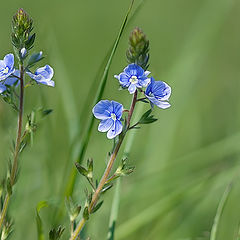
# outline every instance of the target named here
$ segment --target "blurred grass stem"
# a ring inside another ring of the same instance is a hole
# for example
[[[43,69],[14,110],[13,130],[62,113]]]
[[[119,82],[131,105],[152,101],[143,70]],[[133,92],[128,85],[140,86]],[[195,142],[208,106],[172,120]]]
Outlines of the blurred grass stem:
[[[20,65],[20,88],[19,107],[18,122],[17,135],[15,149],[14,154],[14,158],[10,176],[10,181],[11,189],[15,183],[15,181],[17,173],[18,165],[18,161],[20,149],[21,142],[22,126],[23,111],[24,93],[24,69],[23,65]],[[4,221],[9,203],[10,198],[10,194],[11,193],[7,192],[4,202],[3,207],[0,218],[0,230],[2,226],[2,225]]]
[[[102,190],[107,181],[115,161],[118,153],[123,141],[128,129],[129,129],[130,123],[135,107],[137,100],[137,90],[136,90],[133,96],[131,106],[129,111],[128,114],[126,125],[126,131],[122,133],[119,137],[119,139],[112,153],[104,173],[95,192],[94,193],[90,204],[88,208],[88,211],[90,215],[95,206],[98,200]],[[77,239],[77,238],[85,224],[87,220],[84,218],[82,218],[79,223],[72,235],[71,234],[70,240],[74,240]]]

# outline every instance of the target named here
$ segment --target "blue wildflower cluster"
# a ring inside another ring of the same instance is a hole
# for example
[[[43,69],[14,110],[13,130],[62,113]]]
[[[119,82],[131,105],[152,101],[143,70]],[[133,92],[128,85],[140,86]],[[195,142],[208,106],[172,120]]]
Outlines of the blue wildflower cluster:
[[[0,94],[4,94],[10,87],[19,85],[20,71],[20,70],[15,68],[14,65],[14,55],[11,53],[5,56],[3,60],[0,60]],[[27,67],[26,72],[30,77],[33,80],[37,83],[46,85],[54,87],[54,81],[52,80],[54,73],[53,69],[48,65],[45,66],[40,68],[38,68],[33,74]]]
[[[144,69],[138,65],[134,63],[127,66],[122,73],[113,76],[120,82],[121,88],[128,89],[129,93],[133,94],[137,91],[142,92],[145,96],[144,100],[149,100],[152,108],[155,105],[160,108],[165,109],[171,106],[168,101],[170,97],[171,93],[171,87],[163,81],[155,81],[153,77],[149,78],[150,71],[144,71]],[[122,132],[123,126],[121,119],[123,112],[123,108],[122,104],[114,101],[103,100],[98,102],[93,109],[93,113],[96,118],[101,120],[98,129],[101,132],[107,132],[107,137],[110,139],[114,138]],[[143,88],[146,88],[144,92]]]

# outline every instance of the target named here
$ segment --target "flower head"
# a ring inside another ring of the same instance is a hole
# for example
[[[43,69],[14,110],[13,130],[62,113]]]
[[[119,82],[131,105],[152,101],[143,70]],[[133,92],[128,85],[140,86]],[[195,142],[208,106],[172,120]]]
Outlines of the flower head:
[[[11,75],[14,71],[14,55],[12,54],[7,54],[2,61],[1,59],[0,62],[0,81],[5,79]]]
[[[52,80],[51,80],[54,74],[54,72],[52,68],[48,65],[45,66],[37,69],[34,74],[30,72],[26,72],[31,78],[37,82],[37,83],[46,85],[54,87],[55,85],[54,81]]]
[[[133,94],[136,90],[136,88],[139,88],[146,87],[150,81],[150,78],[146,77],[151,73],[148,71],[144,71],[141,67],[136,64],[130,64],[123,70],[125,71],[121,73],[118,75],[113,76],[118,79],[122,87],[126,88],[127,87],[130,94]]]
[[[108,132],[106,137],[110,139],[114,138],[122,132],[122,128],[123,128],[121,121],[120,122],[122,115],[123,109],[123,105],[115,101],[104,100],[100,100],[94,107],[92,111],[93,113],[96,118],[101,120],[100,125],[99,123],[98,130],[101,132]]]
[[[171,94],[171,87],[164,82],[160,81],[155,81],[153,77],[151,77],[151,81],[147,88],[145,92],[146,97],[151,101],[151,104],[154,104],[160,108],[165,109],[171,106],[167,101],[168,101]]]

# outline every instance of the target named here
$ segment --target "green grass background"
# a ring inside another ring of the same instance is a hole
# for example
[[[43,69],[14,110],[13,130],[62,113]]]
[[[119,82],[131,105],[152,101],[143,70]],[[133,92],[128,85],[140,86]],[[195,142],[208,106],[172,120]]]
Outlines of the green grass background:
[[[146,126],[136,133],[129,158],[129,165],[136,165],[136,170],[130,177],[124,178],[121,185],[119,217],[116,228],[116,240],[124,239],[137,240],[149,239],[160,240],[204,240],[208,239],[219,202],[227,185],[233,181],[233,186],[221,217],[217,234],[217,240],[237,240],[240,221],[240,181],[239,177],[240,163],[240,34],[239,30],[240,14],[240,1],[234,0],[145,0],[143,6],[125,30],[111,67],[103,99],[112,99],[122,102],[127,108],[131,98],[127,91],[118,91],[118,84],[112,75],[120,73],[126,64],[125,53],[128,43],[128,35],[135,26],[142,28],[150,41],[150,70],[156,79],[165,81],[172,87],[171,108],[167,110],[154,109],[154,113],[160,119],[156,123]],[[19,7],[23,7],[34,19],[37,36],[35,50],[42,50],[46,57],[42,65],[48,63],[55,69],[56,88],[37,86],[27,89],[25,101],[25,113],[29,113],[33,107],[43,106],[54,109],[54,113],[42,122],[35,136],[33,147],[27,148],[21,158],[21,168],[19,180],[12,199],[9,212],[14,219],[15,225],[12,239],[30,240],[37,239],[35,220],[35,207],[40,200],[47,200],[50,206],[42,210],[41,214],[46,232],[53,226],[61,223],[68,229],[67,219],[57,221],[53,216],[61,201],[61,193],[64,188],[68,173],[73,165],[72,146],[81,136],[92,108],[92,102],[99,82],[95,77],[106,54],[112,45],[130,2],[129,0],[108,0],[94,1],[72,0],[68,1],[56,0],[31,1],[27,0],[13,0],[1,3],[0,24],[1,28],[0,43],[0,58],[12,51],[10,40],[11,17]],[[11,142],[15,137],[17,115],[1,100],[0,105],[0,175],[4,175],[10,154]],[[100,211],[92,217],[86,228],[86,235],[94,239],[106,239],[112,199],[114,190],[110,190],[104,198],[105,202]],[[98,132],[96,122],[85,157],[94,157],[96,174],[99,178],[104,169],[106,153],[112,146],[112,142],[103,134]],[[81,201],[85,198],[83,190],[87,183],[84,179],[78,177],[73,199]],[[67,230],[63,239],[68,239]]]

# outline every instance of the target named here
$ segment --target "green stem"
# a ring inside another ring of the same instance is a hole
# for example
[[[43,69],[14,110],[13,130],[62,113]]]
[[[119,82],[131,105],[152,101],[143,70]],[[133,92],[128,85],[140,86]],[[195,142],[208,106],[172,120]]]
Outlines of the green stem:
[[[111,155],[110,159],[103,175],[96,190],[93,195],[91,202],[88,208],[89,213],[90,215],[92,211],[97,203],[98,200],[102,190],[107,181],[115,161],[118,153],[123,141],[127,131],[125,132],[123,132],[119,137],[118,143],[116,145],[112,154]],[[135,107],[137,99],[137,90],[136,90],[133,96],[131,106],[129,111],[126,126],[127,124],[126,128],[128,131],[130,124],[130,123]],[[82,218],[80,221],[73,234],[71,235],[70,240],[76,240],[81,231],[84,226],[86,222],[86,219]]]
[[[18,125],[16,141],[15,149],[14,154],[13,163],[10,176],[10,183],[12,188],[15,183],[15,181],[18,167],[18,163],[19,153],[21,142],[22,126],[23,112],[24,92],[24,70],[23,65],[20,65],[20,89],[19,106]],[[0,217],[0,230],[2,227],[2,225],[4,221],[9,203],[10,197],[10,195],[7,191],[4,202],[2,211]]]

